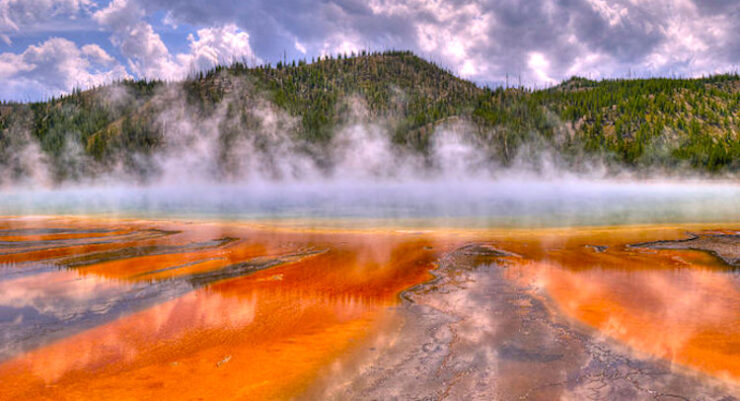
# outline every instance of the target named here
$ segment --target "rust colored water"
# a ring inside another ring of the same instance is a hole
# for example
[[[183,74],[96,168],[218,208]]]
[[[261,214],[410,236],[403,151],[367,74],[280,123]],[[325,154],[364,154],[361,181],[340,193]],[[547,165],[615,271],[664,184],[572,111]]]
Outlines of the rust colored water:
[[[450,250],[473,241],[485,241],[516,255],[506,258],[508,280],[529,286],[547,298],[553,310],[585,324],[643,354],[669,359],[688,369],[696,369],[726,380],[740,381],[740,280],[715,257],[698,251],[654,250],[627,246],[638,242],[680,239],[688,232],[714,228],[650,226],[564,229],[451,231],[424,232],[387,230],[328,231],[221,224],[57,218],[0,218],[0,321],[5,344],[0,349],[0,399],[285,399],[301,393],[336,361],[351,352],[392,317],[401,292],[429,279],[436,261]]]
[[[559,311],[586,324],[642,353],[666,359],[685,367],[693,368],[729,381],[740,382],[740,276],[716,257],[698,250],[658,250],[628,246],[646,241],[686,239],[688,231],[701,232],[710,228],[704,227],[643,227],[555,230],[539,233],[533,244],[507,238],[501,246],[510,249],[516,249],[522,257],[509,259],[514,267],[508,277],[543,290]]]
[[[28,350],[22,350],[0,365],[0,380],[3,384],[1,399],[268,399],[289,397],[310,383],[322,369],[362,340],[397,302],[400,291],[428,279],[433,262],[443,249],[417,235],[370,235],[270,231],[241,227],[138,222],[112,222],[58,219],[3,223],[15,241],[28,243],[18,251],[9,249],[2,256],[8,270],[22,271],[36,263],[53,263],[58,269],[2,281],[4,303],[17,305],[20,317],[24,307],[44,297],[73,305],[61,313],[60,331],[86,322],[75,319],[75,309],[104,297],[119,297],[131,288],[143,292],[150,287],[172,292],[172,296],[139,305],[132,296],[130,306],[137,311],[95,320],[96,324]],[[71,232],[40,235],[32,230],[65,229],[104,231],[87,236]],[[72,238],[85,238],[87,243],[52,243]],[[120,236],[123,231],[129,237],[111,239],[110,243],[98,244],[101,238]],[[186,289],[172,290],[177,282],[187,283]],[[22,326],[23,317],[15,319]]]

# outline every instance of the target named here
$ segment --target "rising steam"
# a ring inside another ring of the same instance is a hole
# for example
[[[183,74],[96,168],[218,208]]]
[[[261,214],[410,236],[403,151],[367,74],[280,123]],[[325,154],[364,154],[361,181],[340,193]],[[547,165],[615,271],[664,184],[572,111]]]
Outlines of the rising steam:
[[[397,121],[371,115],[360,98],[350,97],[343,101],[344,113],[327,144],[307,142],[296,135],[299,120],[259,95],[248,82],[234,80],[227,82],[228,94],[207,113],[195,109],[179,85],[163,85],[145,107],[157,110],[154,125],[159,128],[163,142],[154,154],[134,153],[115,155],[104,164],[87,156],[73,134],[69,135],[62,158],[53,162],[72,172],[64,182],[53,180],[52,162],[29,133],[11,129],[9,152],[0,165],[0,214],[112,213],[156,215],[239,217],[331,217],[412,219],[449,218],[466,225],[526,225],[615,224],[627,222],[740,220],[740,187],[730,181],[666,180],[654,176],[637,180],[632,172],[611,170],[598,160],[585,160],[577,173],[567,168],[557,153],[537,144],[525,144],[512,163],[505,164],[493,157],[487,134],[474,133],[475,127],[463,120],[449,120],[434,127],[425,153],[392,143],[391,137]],[[108,108],[122,107],[135,101],[123,86],[105,87],[96,98]]]

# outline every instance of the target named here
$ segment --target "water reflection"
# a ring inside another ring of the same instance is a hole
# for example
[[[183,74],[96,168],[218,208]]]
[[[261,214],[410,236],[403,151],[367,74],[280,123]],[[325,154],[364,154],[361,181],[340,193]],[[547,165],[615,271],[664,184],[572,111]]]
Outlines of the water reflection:
[[[697,250],[656,250],[630,246],[645,240],[684,240],[688,235],[686,229],[641,227],[637,229],[609,229],[590,233],[586,230],[573,230],[568,233],[558,233],[557,240],[547,235],[540,244],[546,251],[530,252],[521,248],[523,259],[513,259],[515,268],[508,274],[510,278],[539,288],[555,301],[555,305],[560,311],[597,329],[605,335],[614,338],[640,352],[659,357],[733,381],[740,381],[740,360],[736,356],[740,346],[740,279],[734,269],[716,256]]]
[[[38,263],[54,264],[60,269],[3,281],[0,299],[3,335],[14,348],[5,351],[6,361],[0,365],[0,379],[4,384],[2,399],[180,398],[184,394],[191,398],[242,397],[257,399],[286,396],[306,387],[320,369],[367,335],[376,320],[398,301],[397,293],[429,278],[429,272],[441,249],[419,235],[376,235],[370,242],[365,235],[268,231],[236,226],[216,226],[163,223],[153,229],[143,222],[108,223],[76,219],[38,221],[39,226],[117,226],[107,232],[105,249],[68,245],[77,251],[69,254],[64,248],[3,255],[13,269],[22,270]],[[161,232],[167,235],[133,241],[129,238],[113,238],[124,226],[128,233]],[[32,238],[28,230],[15,240],[55,241],[59,238]],[[31,332],[42,326],[52,334]],[[36,318],[27,317],[29,308],[34,309]],[[6,357],[24,351],[10,360]]]
[[[687,230],[728,233],[696,226],[647,226],[525,230],[433,231],[325,231],[205,223],[98,220],[78,218],[38,218],[34,219],[0,219],[0,331],[3,341],[0,351],[1,399],[76,399],[287,398],[306,389],[326,368],[350,353],[381,326],[379,322],[400,321],[392,317],[401,292],[432,278],[430,272],[439,260],[457,249],[470,256],[487,249],[506,265],[476,272],[480,300],[489,299],[485,288],[499,288],[502,279],[529,289],[554,311],[595,328],[600,335],[616,339],[642,355],[658,357],[729,380],[740,380],[740,364],[735,356],[740,348],[740,287],[737,272],[711,253],[678,249],[652,249],[645,242],[683,240]],[[489,308],[465,302],[470,294],[461,292],[447,300],[452,306],[474,310],[468,329],[454,334],[458,340],[467,340],[503,330]],[[529,355],[516,348],[503,347],[490,357],[514,361]],[[445,288],[429,287],[433,308],[435,292]]]

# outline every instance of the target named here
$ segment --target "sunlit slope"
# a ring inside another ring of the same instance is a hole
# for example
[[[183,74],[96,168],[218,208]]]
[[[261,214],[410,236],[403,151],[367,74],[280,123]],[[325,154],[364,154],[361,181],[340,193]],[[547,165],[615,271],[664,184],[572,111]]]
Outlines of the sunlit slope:
[[[516,159],[535,159],[543,151],[558,154],[573,168],[595,159],[615,168],[684,167],[707,171],[738,171],[740,156],[740,80],[737,75],[722,75],[697,79],[649,79],[593,81],[575,77],[553,88],[538,90],[518,88],[488,90],[459,78],[436,65],[407,52],[386,52],[299,62],[286,65],[250,67],[238,63],[194,76],[182,82],[127,81],[33,104],[5,104],[0,107],[0,177],[7,181],[38,173],[29,161],[29,149],[38,152],[54,181],[82,179],[118,169],[144,179],[157,173],[156,156],[182,144],[172,142],[183,131],[194,130],[201,136],[213,131],[219,140],[212,151],[218,159],[217,176],[228,177],[243,156],[229,150],[246,140],[253,144],[251,152],[258,153],[273,145],[269,138],[279,131],[300,151],[328,170],[332,166],[336,133],[349,124],[372,124],[398,148],[428,155],[437,127],[454,124],[466,139],[488,155],[490,163],[509,165]]]

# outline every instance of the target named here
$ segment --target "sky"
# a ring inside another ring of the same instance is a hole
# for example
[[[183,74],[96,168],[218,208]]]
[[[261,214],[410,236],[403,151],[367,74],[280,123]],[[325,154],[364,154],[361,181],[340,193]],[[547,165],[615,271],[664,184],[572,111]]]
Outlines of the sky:
[[[544,87],[575,75],[593,78],[668,76],[694,76],[737,71],[740,64],[740,0],[428,0],[111,0],[0,0],[0,100],[33,101],[125,78],[180,79],[194,72],[239,60],[250,64],[275,63],[283,58],[309,60],[322,55],[362,51],[410,50],[449,69],[453,73],[482,85],[497,86],[507,81],[532,87]]]

